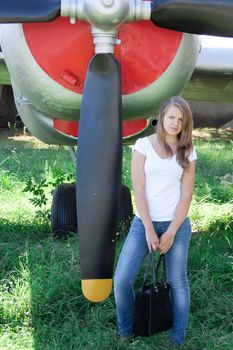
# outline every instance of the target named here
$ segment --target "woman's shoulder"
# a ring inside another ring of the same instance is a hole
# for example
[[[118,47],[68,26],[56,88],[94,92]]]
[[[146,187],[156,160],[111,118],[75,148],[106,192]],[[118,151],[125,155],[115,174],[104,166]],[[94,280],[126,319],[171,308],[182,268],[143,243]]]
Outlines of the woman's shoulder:
[[[135,145],[138,144],[143,145],[147,145],[149,141],[149,139],[150,135],[149,137],[147,136],[139,138],[138,138],[135,143]]]
[[[197,153],[195,147],[194,145],[190,151],[189,155],[188,156],[189,161],[192,161],[197,159]]]
[[[135,150],[139,152],[145,156],[146,156],[148,148],[149,141],[147,136],[137,139],[132,149],[133,151]]]

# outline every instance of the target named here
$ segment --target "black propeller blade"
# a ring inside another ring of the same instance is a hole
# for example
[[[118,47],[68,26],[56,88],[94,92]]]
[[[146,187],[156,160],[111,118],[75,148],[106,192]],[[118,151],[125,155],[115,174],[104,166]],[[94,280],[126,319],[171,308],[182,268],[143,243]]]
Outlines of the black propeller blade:
[[[80,242],[80,254],[82,285],[83,293],[87,299],[94,301],[101,301],[108,297],[111,291],[114,259],[116,230],[121,177],[122,148],[121,125],[121,81],[119,64],[112,54],[97,54],[90,63],[85,83],[81,112],[79,133],[78,137],[77,196],[78,230]]]
[[[206,1],[202,0],[152,0],[152,10],[151,19],[158,26],[183,32],[195,34],[201,34],[233,37],[233,0],[210,0]]]
[[[61,0],[0,0],[0,23],[12,23],[35,22],[45,22],[50,21],[54,19],[60,15]]]

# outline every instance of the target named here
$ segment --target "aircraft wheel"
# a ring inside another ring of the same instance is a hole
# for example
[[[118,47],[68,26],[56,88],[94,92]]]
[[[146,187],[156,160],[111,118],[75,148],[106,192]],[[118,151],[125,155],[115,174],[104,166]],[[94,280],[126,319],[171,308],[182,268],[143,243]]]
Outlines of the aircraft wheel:
[[[131,195],[129,188],[125,185],[122,184],[121,187],[120,202],[119,215],[118,219],[119,223],[118,225],[118,229],[122,228],[122,226],[127,229],[130,227],[131,221],[133,217],[133,208],[132,204]]]
[[[51,229],[53,237],[58,238],[67,238],[70,232],[77,232],[77,224],[76,201],[76,184],[63,183],[63,184],[58,185],[53,194],[52,206],[51,209]]]

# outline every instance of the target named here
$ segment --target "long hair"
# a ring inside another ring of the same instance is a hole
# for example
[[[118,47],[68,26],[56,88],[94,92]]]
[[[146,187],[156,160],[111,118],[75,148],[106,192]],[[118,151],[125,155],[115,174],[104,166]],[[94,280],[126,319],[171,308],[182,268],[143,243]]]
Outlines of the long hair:
[[[177,135],[178,141],[177,155],[176,158],[178,163],[182,168],[186,168],[189,166],[189,162],[188,157],[193,149],[192,136],[193,122],[192,113],[188,104],[184,99],[179,96],[173,96],[164,102],[160,110],[156,133],[158,140],[161,145],[165,150],[168,156],[172,157],[173,153],[171,148],[165,140],[165,132],[163,123],[164,119],[164,115],[170,106],[176,106],[181,112],[183,117],[182,128],[181,132]]]

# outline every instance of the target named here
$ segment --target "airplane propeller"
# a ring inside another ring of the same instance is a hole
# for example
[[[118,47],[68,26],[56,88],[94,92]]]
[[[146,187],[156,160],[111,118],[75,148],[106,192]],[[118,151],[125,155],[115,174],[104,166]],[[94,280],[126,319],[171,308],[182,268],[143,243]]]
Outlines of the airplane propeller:
[[[114,261],[115,241],[119,197],[121,181],[122,146],[121,125],[121,83],[119,63],[112,54],[97,54],[92,59],[89,65],[85,83],[80,120],[80,131],[78,137],[78,154],[77,161],[78,165],[77,182],[77,200],[78,226],[80,245],[80,260],[82,276],[82,287],[83,293],[89,300],[98,301],[105,299],[110,293],[112,288],[112,274]]]
[[[210,0],[206,1],[200,0],[152,0],[152,8],[151,19],[157,26],[193,34],[200,34],[233,37],[233,1],[229,0]]]
[[[118,61],[114,58],[113,49],[109,51],[105,47],[103,51],[96,51],[96,55],[92,58],[87,72],[82,102],[78,140],[78,157],[77,196],[78,228],[79,232],[82,282],[83,293],[89,300],[100,301],[106,298],[111,291],[115,244],[115,235],[117,223],[117,210],[119,198],[121,174],[121,157],[122,153],[121,136],[121,75]],[[155,25],[170,29],[196,34],[201,34],[233,36],[233,1],[229,0],[153,0],[151,1],[141,1],[141,6],[148,6],[145,11],[146,15],[140,19],[151,19]],[[59,16],[70,16],[73,21],[84,9],[84,3],[88,4],[87,8],[90,9],[98,3],[90,0],[0,0],[0,23],[43,22],[53,20]],[[132,5],[137,13],[140,0],[135,1],[117,0],[98,0],[102,7],[106,6],[104,11],[119,3],[123,8],[123,19],[116,24],[115,18],[110,22],[113,26],[105,32],[102,25],[102,34],[106,36],[108,42],[109,31],[114,30],[122,23],[129,20],[125,11]],[[116,44],[117,31],[111,42],[111,47]],[[86,13],[82,13],[80,19],[89,19]],[[102,48],[102,37],[100,36],[100,47]],[[107,20],[104,12],[103,21]],[[134,14],[130,20],[135,20]],[[99,27],[91,23],[93,27]],[[91,11],[96,14],[96,10]]]
[[[21,1],[15,0],[0,0],[0,23],[14,23],[37,22],[44,22],[51,21],[57,18],[60,14],[61,0],[19,0]]]
[[[233,1],[229,0],[210,0],[206,1],[202,0],[151,0],[151,19],[157,26],[193,34],[200,34],[233,37],[233,28],[232,24],[233,18]],[[64,0],[5,0],[1,0],[0,5],[0,23],[42,22],[51,21],[55,19],[59,16]]]

